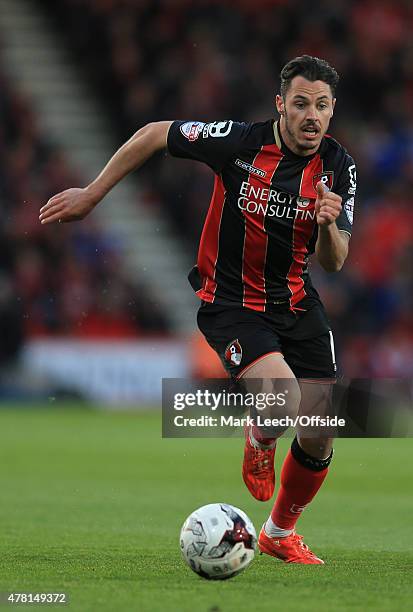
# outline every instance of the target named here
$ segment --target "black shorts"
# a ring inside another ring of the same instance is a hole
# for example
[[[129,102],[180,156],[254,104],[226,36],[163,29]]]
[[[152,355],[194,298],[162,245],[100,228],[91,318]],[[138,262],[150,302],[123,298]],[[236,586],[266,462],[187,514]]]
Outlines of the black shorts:
[[[234,378],[238,378],[254,363],[264,356],[271,353],[281,353],[296,377],[316,379],[336,377],[336,367],[332,332],[324,308],[319,301],[306,311],[294,313],[284,308],[270,313],[263,313],[241,307],[224,306],[202,302],[197,319],[199,328],[212,348],[217,352],[227,372]]]

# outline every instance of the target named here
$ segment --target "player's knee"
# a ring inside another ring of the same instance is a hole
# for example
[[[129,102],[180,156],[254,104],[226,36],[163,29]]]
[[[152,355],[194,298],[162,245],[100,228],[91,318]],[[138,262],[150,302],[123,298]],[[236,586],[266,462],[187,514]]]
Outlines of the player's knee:
[[[300,386],[296,378],[290,379],[284,379],[283,381],[285,389],[284,391],[285,395],[285,415],[294,420],[297,415],[299,410],[301,399],[301,391]]]
[[[293,419],[297,416],[301,400],[301,390],[297,379],[293,378],[286,379],[279,379],[274,381],[272,392],[272,402],[276,397],[274,416],[279,415]]]
[[[293,418],[297,415],[301,399],[301,391],[298,382],[295,378],[279,379],[264,378],[245,381],[245,387],[247,391],[251,393],[254,398],[254,405],[257,411],[267,418],[285,417],[286,416]]]
[[[268,438],[278,437],[284,433],[292,424],[298,413],[300,403],[301,395],[299,384],[295,378],[289,379],[268,379],[256,380],[253,385],[249,384],[248,389],[253,394],[254,400],[254,404],[251,414],[257,423],[264,427]]]

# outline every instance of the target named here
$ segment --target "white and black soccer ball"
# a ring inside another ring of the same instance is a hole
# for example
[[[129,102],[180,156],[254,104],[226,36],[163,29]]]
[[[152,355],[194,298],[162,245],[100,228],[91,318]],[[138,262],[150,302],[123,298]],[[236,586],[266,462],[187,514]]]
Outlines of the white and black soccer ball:
[[[212,503],[204,506],[194,511],[186,520],[181,530],[180,539],[180,547],[184,560],[194,572],[207,579],[227,579],[236,575],[246,568],[254,558],[257,540],[256,533],[253,523],[243,511],[231,505],[223,503]]]

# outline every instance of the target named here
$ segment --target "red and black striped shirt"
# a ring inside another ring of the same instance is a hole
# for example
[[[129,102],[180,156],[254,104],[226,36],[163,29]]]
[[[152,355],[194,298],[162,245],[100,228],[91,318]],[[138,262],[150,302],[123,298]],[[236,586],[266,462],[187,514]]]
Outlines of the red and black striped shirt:
[[[189,158],[208,164],[215,173],[215,185],[201,238],[197,264],[190,274],[190,281],[198,296],[206,302],[228,305],[242,305],[260,312],[271,311],[271,306],[287,302],[292,310],[303,305],[305,298],[318,298],[308,273],[308,256],[314,252],[318,229],[315,212],[316,184],[320,179],[333,191],[343,198],[343,208],[336,222],[339,229],[351,234],[356,183],[355,163],[343,147],[331,137],[324,137],[317,153],[305,157],[294,154],[282,141],[277,124],[272,120],[258,123],[239,123],[227,121],[209,123],[174,121],[168,133],[168,149],[173,156]]]

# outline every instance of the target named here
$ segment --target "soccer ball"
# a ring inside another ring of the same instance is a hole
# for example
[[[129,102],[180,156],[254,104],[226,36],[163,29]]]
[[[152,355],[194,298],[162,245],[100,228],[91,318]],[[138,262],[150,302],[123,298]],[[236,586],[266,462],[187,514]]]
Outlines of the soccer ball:
[[[207,579],[228,579],[238,574],[250,564],[254,557],[257,539],[254,526],[248,517],[242,510],[225,503],[212,503],[204,506],[194,511],[186,520],[181,530],[180,539],[180,545],[183,558],[193,571]]]

